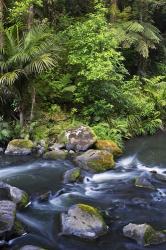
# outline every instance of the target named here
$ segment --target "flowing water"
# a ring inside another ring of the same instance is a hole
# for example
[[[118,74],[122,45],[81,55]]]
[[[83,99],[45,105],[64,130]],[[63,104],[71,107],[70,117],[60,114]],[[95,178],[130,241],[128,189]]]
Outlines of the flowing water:
[[[135,241],[125,238],[122,233],[122,227],[130,222],[137,223],[149,223],[157,229],[166,229],[166,182],[158,181],[154,183],[156,190],[149,190],[135,187],[133,182],[134,178],[144,172],[148,172],[155,169],[158,173],[166,174],[166,133],[160,133],[154,136],[140,137],[131,140],[126,143],[126,147],[125,153],[121,158],[117,159],[116,169],[104,173],[91,175],[87,174],[82,184],[63,184],[63,175],[65,171],[73,167],[73,163],[69,161],[48,161],[36,159],[29,157],[12,157],[0,155],[0,179],[14,186],[16,186],[28,192],[31,196],[31,203],[23,210],[17,213],[17,217],[26,226],[28,233],[9,242],[9,249],[19,249],[22,245],[33,244],[51,250],[141,250],[145,249],[158,250],[166,250],[166,244],[145,248],[136,244]],[[87,241],[72,237],[67,237],[60,234],[61,230],[60,217],[61,212],[66,211],[71,205],[77,203],[81,203],[90,204],[99,208],[104,212],[106,221],[109,227],[108,234],[94,241]],[[38,199],[39,195],[51,190],[49,201],[42,202]]]

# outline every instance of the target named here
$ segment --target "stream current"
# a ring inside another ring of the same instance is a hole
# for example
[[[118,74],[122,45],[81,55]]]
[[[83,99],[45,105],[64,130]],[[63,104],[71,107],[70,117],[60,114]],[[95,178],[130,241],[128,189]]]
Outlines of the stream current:
[[[104,173],[91,175],[87,173],[84,179],[83,183],[67,184],[63,184],[63,176],[65,171],[74,167],[73,163],[69,161],[48,161],[34,158],[30,156],[22,157],[0,155],[0,180],[26,191],[31,197],[31,202],[27,207],[17,214],[17,218],[26,226],[28,233],[17,238],[13,239],[9,242],[9,249],[17,250],[24,245],[36,245],[51,250],[142,250],[146,249],[155,250],[166,250],[166,244],[162,244],[157,246],[144,247],[136,244],[136,242],[123,236],[122,231],[123,226],[131,222],[140,224],[147,223],[151,225],[156,229],[166,229],[166,182],[157,180],[155,183],[156,190],[151,190],[135,187],[133,180],[142,173],[154,170],[161,174],[166,174],[166,133],[159,133],[153,136],[138,137],[127,142],[125,146],[125,153],[116,162],[116,168]],[[108,233],[95,241],[89,241],[83,240],[73,237],[61,236],[61,230],[60,215],[63,211],[67,211],[70,206],[78,203],[83,203],[92,205],[99,208],[105,215],[106,222],[109,227]],[[49,200],[41,202],[38,198],[40,195],[50,190]]]

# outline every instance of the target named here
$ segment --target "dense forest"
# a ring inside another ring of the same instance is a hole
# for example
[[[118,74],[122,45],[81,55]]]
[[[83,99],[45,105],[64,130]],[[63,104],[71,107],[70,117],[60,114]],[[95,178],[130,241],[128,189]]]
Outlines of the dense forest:
[[[37,0],[26,0],[22,1],[8,0],[0,0],[0,140],[2,145],[14,137],[29,138],[36,141],[58,135],[60,131],[69,127],[84,124],[91,126],[100,139],[112,139],[122,144],[123,138],[130,138],[138,135],[153,134],[159,129],[163,129],[166,121],[166,29],[166,0]]]

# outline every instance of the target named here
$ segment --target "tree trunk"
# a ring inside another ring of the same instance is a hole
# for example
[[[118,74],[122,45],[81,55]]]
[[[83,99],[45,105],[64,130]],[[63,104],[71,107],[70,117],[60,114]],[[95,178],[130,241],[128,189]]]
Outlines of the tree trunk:
[[[28,13],[29,12],[28,16],[27,27],[29,31],[32,27],[34,22],[34,7],[32,3],[29,8],[29,9]]]
[[[2,0],[0,0],[0,49],[4,48],[3,47],[4,42],[3,29],[3,15],[4,5],[4,1]]]
[[[34,116],[34,109],[36,101],[36,91],[34,86],[32,89],[32,98],[31,109],[30,118],[30,122],[33,120]]]
[[[27,26],[29,31],[32,27],[34,22],[34,7],[32,3],[29,8],[29,12]],[[32,87],[32,96],[31,107],[30,118],[30,122],[33,120],[34,116],[34,109],[36,98],[36,92],[34,87]]]
[[[24,113],[22,105],[20,108],[20,124],[21,130],[23,128],[24,124]]]
[[[116,17],[118,9],[118,2],[117,4],[118,0],[111,0],[111,22],[114,23],[115,23],[116,19]]]

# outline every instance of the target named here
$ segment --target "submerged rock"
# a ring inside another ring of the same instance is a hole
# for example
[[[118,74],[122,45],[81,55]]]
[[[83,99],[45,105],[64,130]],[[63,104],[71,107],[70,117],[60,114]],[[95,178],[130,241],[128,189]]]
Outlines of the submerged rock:
[[[160,181],[162,181],[166,182],[166,175],[164,174],[160,174],[156,172],[157,173],[152,173],[154,178]]]
[[[96,145],[95,143],[95,148],[99,150],[106,150],[112,153],[113,155],[118,156],[122,154],[122,150],[120,148],[116,143],[111,140],[97,140]]]
[[[0,183],[0,200],[1,198],[2,200],[1,195],[3,195],[3,198],[8,200],[8,199],[12,201],[18,205],[20,207],[24,207],[28,204],[29,200],[28,194],[24,191],[16,187],[14,187],[8,184],[1,182]]]
[[[89,170],[93,172],[100,173],[98,172],[103,172],[110,169],[114,167],[115,163],[114,162],[113,156],[110,152],[103,150],[95,150],[91,149],[93,150],[89,150],[81,155],[76,157],[75,161],[81,169],[82,168],[86,170]]]
[[[68,151],[69,150],[73,150],[77,152],[81,151],[85,151],[91,147],[93,146],[97,139],[96,136],[90,127],[86,126],[81,126],[79,127],[70,129],[62,133],[59,137],[59,141],[60,143],[64,143]]]
[[[130,223],[123,228],[123,232],[124,236],[128,237],[132,239],[136,240],[139,245],[145,245],[143,246],[162,244],[160,243],[166,242],[166,234],[162,232],[154,230],[153,227],[147,224],[142,224],[138,225],[136,224]]]
[[[38,201],[41,202],[48,202],[51,195],[52,195],[51,191],[49,191],[45,193],[40,195],[38,198]]]
[[[81,172],[80,168],[72,168],[74,169],[67,170],[64,175],[64,183],[72,183],[77,182],[80,178],[81,176]]]
[[[5,154],[12,155],[27,155],[32,153],[33,146],[33,142],[30,140],[20,139],[16,139],[14,140],[13,140],[9,142],[6,151],[5,149]]]
[[[55,151],[50,151],[44,154],[43,157],[44,159],[51,160],[65,160],[67,157],[68,153],[62,150],[53,150]]]
[[[99,211],[95,208],[91,206],[83,204],[77,204],[73,206],[68,210],[67,214],[63,213],[62,216],[62,231],[64,235],[73,235],[82,238],[91,239],[95,239],[104,234],[107,232],[107,227]]]
[[[135,186],[138,187],[150,189],[154,190],[156,188],[152,185],[151,180],[151,175],[150,175],[147,173],[142,173],[140,176],[136,177],[135,182]]]
[[[47,250],[42,248],[41,248],[37,246],[29,245],[27,245],[22,247],[18,250]]]
[[[16,204],[14,202],[6,200],[2,200],[4,201],[0,201],[0,236],[2,236],[6,233],[11,231],[14,225],[16,212]]]

